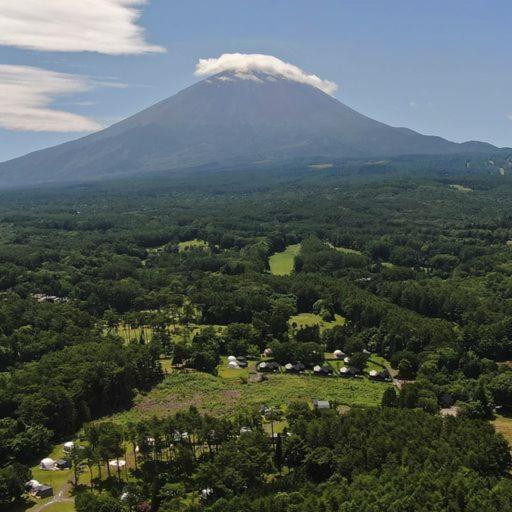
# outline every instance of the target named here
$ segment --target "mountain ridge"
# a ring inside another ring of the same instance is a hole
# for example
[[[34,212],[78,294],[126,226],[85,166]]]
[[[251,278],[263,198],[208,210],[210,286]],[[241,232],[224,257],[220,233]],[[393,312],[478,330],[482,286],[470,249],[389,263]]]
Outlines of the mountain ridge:
[[[89,180],[148,172],[188,168],[226,162],[252,162],[260,160],[284,160],[298,158],[362,158],[422,154],[426,155],[492,152],[499,149],[490,144],[474,141],[457,143],[435,136],[423,135],[408,128],[392,127],[361,114],[313,86],[260,72],[247,73],[223,72],[199,82],[103,130],[63,144],[34,152],[0,164],[0,184],[25,184]]]

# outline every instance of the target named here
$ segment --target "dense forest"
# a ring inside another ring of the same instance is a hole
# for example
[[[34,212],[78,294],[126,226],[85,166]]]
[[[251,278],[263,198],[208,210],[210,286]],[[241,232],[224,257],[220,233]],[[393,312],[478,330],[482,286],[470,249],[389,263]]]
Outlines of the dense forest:
[[[215,172],[199,171],[147,179],[14,191],[0,194],[0,501],[8,509],[23,496],[30,466],[59,443],[76,436],[83,440],[83,453],[72,453],[75,467],[99,467],[100,476],[90,490],[77,486],[76,509],[81,512],[104,510],[308,511],[349,511],[414,510],[487,511],[512,508],[511,462],[507,443],[488,422],[498,412],[506,415],[512,406],[512,182],[508,175],[512,162],[506,155],[500,162],[453,157],[434,160],[405,158],[383,162],[348,162],[321,169],[295,164],[289,168]],[[308,373],[336,350],[344,352],[355,374],[363,374],[371,354],[386,362],[386,380],[394,376],[399,388],[383,387],[381,406],[314,412],[307,403],[284,403],[276,414],[285,429],[269,437],[259,411],[241,410],[235,416],[219,417],[194,409],[123,426],[103,418],[132,407],[135,397],[149,392],[166,378],[162,360],[172,361],[173,371],[215,374],[227,355],[279,365],[301,365]],[[135,464],[128,482],[121,485],[114,474],[102,484],[101,465],[124,454],[120,447],[133,446]],[[272,273],[268,258],[297,246],[290,272]],[[297,325],[289,320],[305,314],[315,315],[333,328]],[[442,417],[439,412],[451,408],[458,417]],[[134,334],[122,337],[121,326]],[[189,325],[202,327],[183,331]]]

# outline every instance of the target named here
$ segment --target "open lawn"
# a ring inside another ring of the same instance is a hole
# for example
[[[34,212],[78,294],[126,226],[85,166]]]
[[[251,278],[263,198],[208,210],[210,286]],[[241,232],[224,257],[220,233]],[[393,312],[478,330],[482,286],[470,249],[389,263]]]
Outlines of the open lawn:
[[[222,368],[217,376],[196,372],[174,372],[168,375],[161,384],[148,393],[137,397],[134,406],[131,410],[114,416],[114,420],[123,422],[145,418],[152,415],[163,416],[194,406],[200,410],[215,415],[232,415],[241,409],[255,407],[264,404],[283,407],[296,400],[328,399],[349,406],[374,406],[380,403],[383,392],[389,384],[372,382],[365,378],[345,379],[337,377],[324,378],[308,375],[299,376],[282,374],[268,375],[268,379],[262,382],[247,382],[245,378],[248,374],[247,370],[234,370]]]
[[[283,252],[276,253],[269,258],[269,262],[270,268],[271,273],[275,275],[289,275],[293,272],[294,266],[294,261],[295,257],[299,254],[301,246],[299,243],[294,245],[289,245]]]
[[[197,239],[193,239],[193,240],[184,241],[178,243],[178,248],[179,252],[183,252],[187,251],[191,249],[198,249],[209,250],[209,246],[208,242],[201,240]]]
[[[298,327],[307,327],[317,325],[319,325],[321,331],[332,328],[338,325],[343,325],[346,323],[346,319],[340,315],[335,314],[335,320],[330,322],[324,321],[319,315],[312,313],[302,313],[297,315],[292,316],[289,320],[289,324],[292,328],[294,324]]]
[[[505,438],[511,447],[512,449],[512,417],[505,416],[501,415],[497,415],[495,419],[490,423],[495,427],[496,431],[502,434]]]

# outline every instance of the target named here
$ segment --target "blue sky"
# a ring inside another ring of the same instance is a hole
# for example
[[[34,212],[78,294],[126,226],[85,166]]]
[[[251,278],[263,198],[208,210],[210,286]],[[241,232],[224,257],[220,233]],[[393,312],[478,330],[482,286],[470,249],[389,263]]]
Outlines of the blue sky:
[[[406,126],[424,133],[440,135],[455,141],[482,140],[502,146],[512,146],[512,69],[510,65],[512,2],[503,0],[190,0],[180,2],[172,0],[83,0],[83,9],[77,6],[82,0],[73,0],[74,10],[64,13],[47,11],[63,3],[55,0],[24,0],[15,9],[13,0],[0,0],[0,127],[0,161],[74,138],[100,126],[106,126],[173,94],[198,80],[193,71],[198,60],[236,52],[274,55],[324,79],[336,82],[340,86],[335,95],[342,102],[371,117],[395,126]],[[17,33],[19,25],[17,17],[23,17],[25,34]],[[95,29],[93,38],[88,40],[83,30]],[[38,112],[26,110],[38,101]],[[95,4],[94,17],[90,15],[90,3]],[[142,15],[136,19],[135,9]]]

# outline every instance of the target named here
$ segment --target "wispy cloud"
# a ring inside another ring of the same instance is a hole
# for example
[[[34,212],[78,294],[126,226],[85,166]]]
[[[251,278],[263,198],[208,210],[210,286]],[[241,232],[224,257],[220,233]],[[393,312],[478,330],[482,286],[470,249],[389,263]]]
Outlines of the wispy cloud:
[[[143,29],[136,24],[141,13],[137,7],[146,4],[148,0],[0,0],[0,45],[43,51],[70,52],[88,51],[114,55],[129,54],[139,54],[151,52],[165,52],[164,48],[146,42]]]
[[[308,74],[301,69],[293,64],[287,63],[274,56],[259,54],[245,54],[236,53],[232,54],[224,54],[217,58],[200,59],[196,67],[195,74],[199,76],[206,76],[228,71],[232,72],[239,78],[247,79],[255,72],[259,72],[281,77],[294,81],[307,84],[317,88],[328,94],[333,94],[338,88],[337,84],[328,80],[324,80],[313,74]]]
[[[88,132],[100,129],[101,125],[92,119],[69,112],[51,108],[51,104],[60,96],[88,91],[97,85],[91,80],[84,76],[59,73],[39,68],[23,66],[0,65],[0,128],[11,130],[24,131],[73,132]]]

